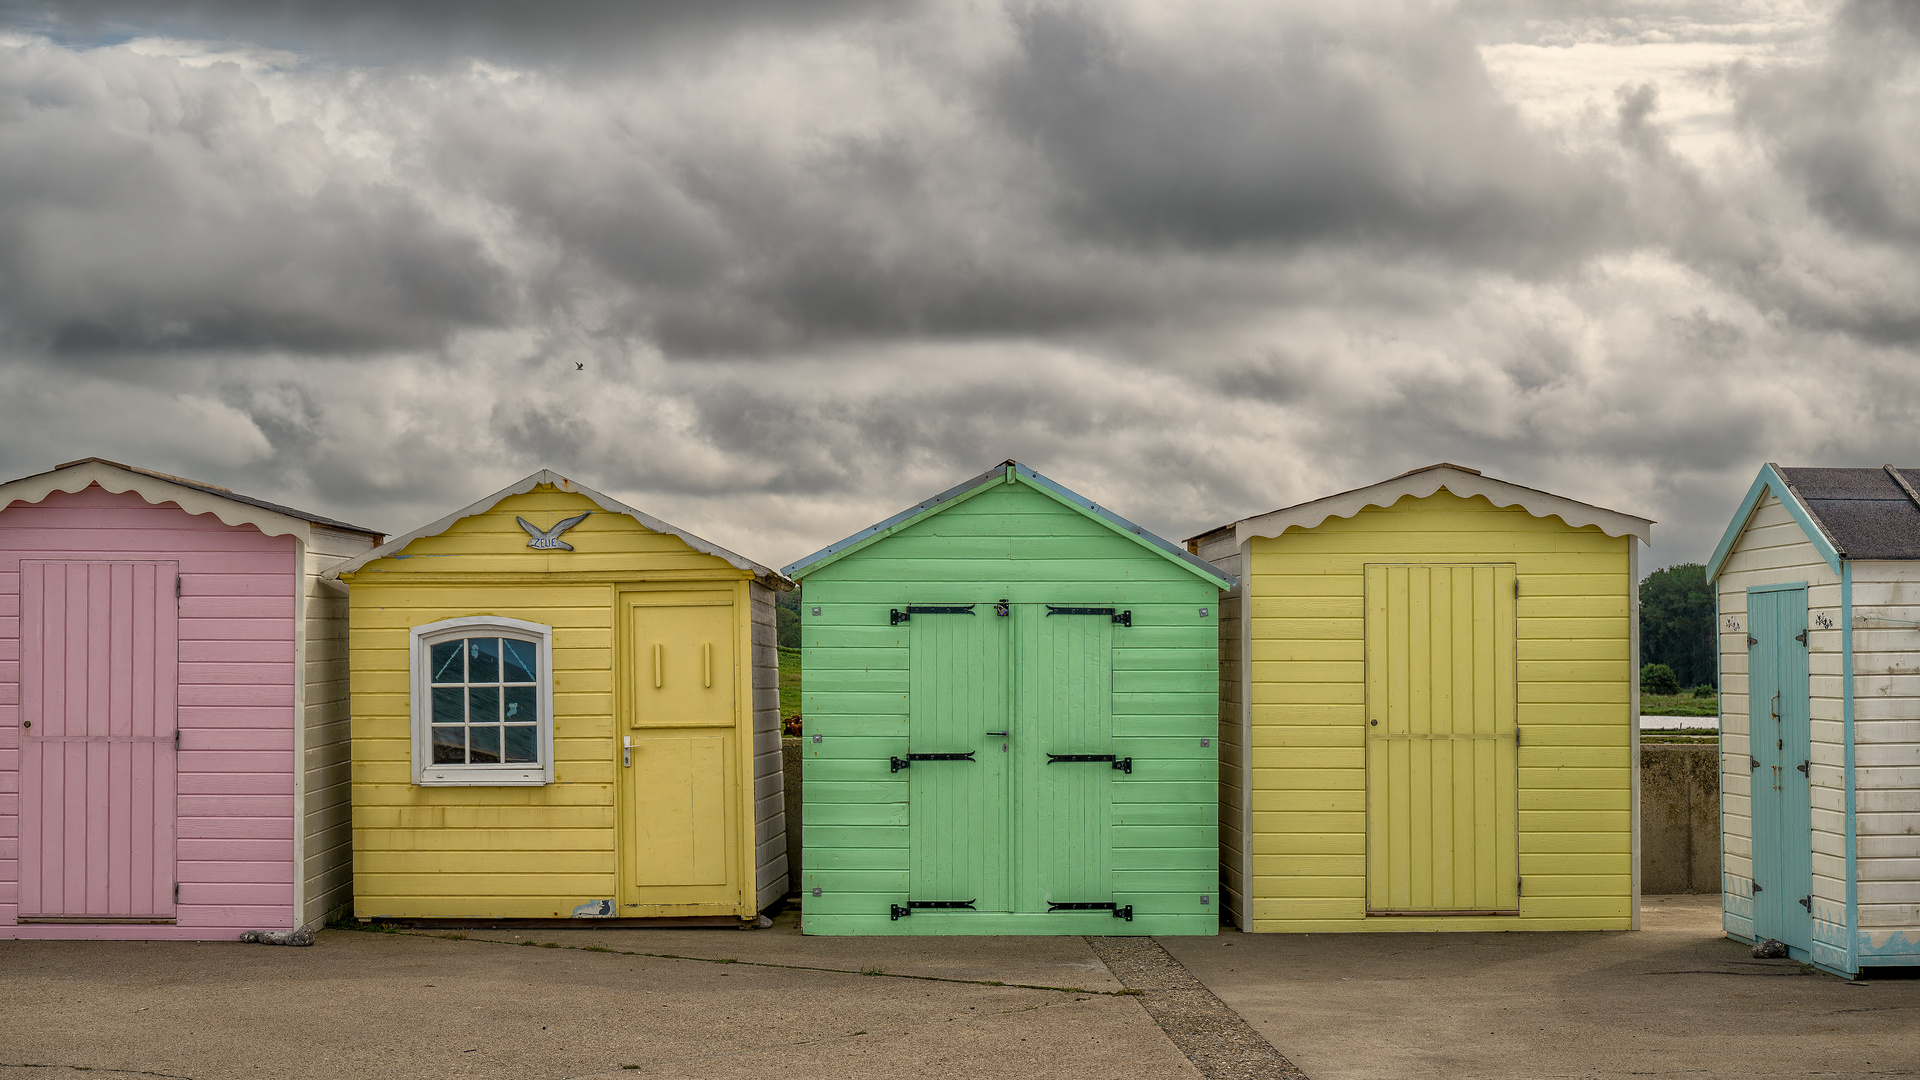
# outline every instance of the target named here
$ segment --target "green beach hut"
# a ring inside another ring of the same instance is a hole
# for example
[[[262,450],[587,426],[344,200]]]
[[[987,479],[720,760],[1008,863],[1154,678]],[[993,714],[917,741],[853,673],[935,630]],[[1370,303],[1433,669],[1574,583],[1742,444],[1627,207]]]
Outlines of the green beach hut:
[[[803,927],[811,934],[1214,934],[1218,927],[1217,626],[1219,595],[1235,578],[1012,460],[789,566],[783,572],[803,582]]]

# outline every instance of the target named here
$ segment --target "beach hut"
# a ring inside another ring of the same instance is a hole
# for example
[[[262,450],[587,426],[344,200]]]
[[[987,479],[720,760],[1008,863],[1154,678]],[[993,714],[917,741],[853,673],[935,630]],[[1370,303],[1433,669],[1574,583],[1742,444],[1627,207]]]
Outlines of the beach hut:
[[[750,921],[787,891],[773,594],[793,584],[777,573],[552,472],[543,470],[419,530],[412,531],[327,572],[350,586],[353,762],[354,911],[361,918],[431,919],[686,918]]]
[[[1627,929],[1637,922],[1637,555],[1651,522],[1440,463],[1373,485],[1221,526],[1188,542],[1201,557],[1241,579],[1221,618],[1222,863],[1231,912],[1244,930],[1289,932]]]
[[[1792,957],[1850,977],[1866,967],[1920,966],[1920,674],[1920,468],[1790,468],[1769,464],[1759,471],[1706,568],[1717,598],[1722,776],[1723,923],[1736,940],[1783,942]]]
[[[803,580],[804,930],[811,934],[1212,934],[1218,926],[1215,746],[1217,605],[1233,578],[1026,467],[1011,460],[792,565],[784,572]]]
[[[90,457],[0,485],[0,792],[0,938],[231,939],[249,930],[288,931],[322,923],[350,900],[344,596],[318,577],[323,568],[378,544],[381,533],[177,477]]]

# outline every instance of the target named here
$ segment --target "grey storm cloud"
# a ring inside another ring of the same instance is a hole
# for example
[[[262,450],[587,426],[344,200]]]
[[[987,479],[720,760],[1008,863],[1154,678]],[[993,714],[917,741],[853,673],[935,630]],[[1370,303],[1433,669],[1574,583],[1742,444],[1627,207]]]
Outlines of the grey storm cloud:
[[[93,452],[194,476],[400,532],[548,465],[769,563],[803,554],[1013,455],[1170,536],[1445,459],[1662,521],[1651,565],[1703,555],[1758,463],[1919,463],[1920,335],[1920,100],[1911,5],[1748,0],[1326,4],[1238,0],[1197,3],[584,3],[0,3],[0,470],[14,476]]]

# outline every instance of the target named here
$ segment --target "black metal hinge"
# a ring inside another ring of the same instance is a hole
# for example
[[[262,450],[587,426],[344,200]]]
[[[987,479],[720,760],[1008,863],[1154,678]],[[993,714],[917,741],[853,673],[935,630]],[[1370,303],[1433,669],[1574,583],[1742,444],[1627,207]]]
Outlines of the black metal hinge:
[[[1751,648],[1759,644],[1758,639],[1749,634],[1746,639],[1748,648]]]
[[[898,757],[890,757],[890,773],[894,773],[911,767],[913,761],[976,761],[975,750],[963,753],[942,753],[922,754],[910,753],[905,760]]]
[[[1798,899],[1797,902],[1810,913],[1811,911],[1811,895]]]
[[[1523,895],[1524,878],[1522,877],[1516,879],[1516,896]]]
[[[1750,758],[1750,770],[1757,770],[1760,766],[1760,762],[1755,758]]]
[[[1800,771],[1804,775],[1810,777],[1810,760],[1804,761],[1799,765],[1795,767],[1796,771]]]
[[[180,882],[175,882],[173,886],[173,898],[176,903],[179,901],[180,895]]]
[[[904,609],[890,609],[890,626],[909,621],[914,614],[975,614],[975,605],[970,604],[961,606],[909,606]]]
[[[1047,753],[1048,764],[1059,763],[1092,762],[1111,762],[1113,770],[1125,772],[1130,775],[1132,771],[1132,761],[1131,757],[1119,758],[1112,754],[1094,755],[1074,754],[1060,755]]]
[[[181,750],[181,731],[177,726],[174,735],[174,744],[176,751]]]
[[[1805,648],[1808,644],[1808,631],[1802,630],[1799,634],[1795,635],[1795,640]]]
[[[1752,882],[1751,888],[1751,892],[1756,894],[1764,891],[1762,885],[1756,880]]]
[[[1123,907],[1111,902],[1056,902],[1048,901],[1049,913],[1060,911],[1088,911],[1103,910],[1110,911],[1114,917],[1131,922],[1133,918],[1133,907],[1129,905]]]
[[[176,575],[176,598],[180,598],[182,596],[183,584],[182,586],[183,577]]]
[[[1048,610],[1047,615],[1108,615],[1114,624],[1131,627],[1131,610],[1117,610],[1111,607],[1068,607],[1047,605]]]
[[[910,900],[905,907],[890,904],[890,919],[894,920],[911,915],[915,909],[974,910],[975,900],[961,901],[914,901]]]

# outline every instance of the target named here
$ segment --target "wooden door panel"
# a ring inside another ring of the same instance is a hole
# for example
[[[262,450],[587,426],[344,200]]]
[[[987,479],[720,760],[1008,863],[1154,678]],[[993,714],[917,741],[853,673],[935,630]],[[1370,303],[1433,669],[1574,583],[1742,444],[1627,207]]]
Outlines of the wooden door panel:
[[[178,667],[177,564],[169,562],[42,562],[21,562],[20,918],[24,919],[164,921],[174,918],[177,765],[175,740]]]
[[[1049,615],[1046,605],[1014,605],[1017,706],[1012,752],[1018,767],[1015,785],[1017,910],[1047,913],[1049,903],[1096,903],[1112,901],[1112,764],[1104,762],[1050,762],[1049,755],[1100,755],[1112,753],[1112,620],[1105,615]]]
[[[909,808],[909,891],[911,901],[973,901],[976,911],[1010,911],[1009,790],[1009,739],[989,732],[1008,732],[1008,619],[994,615],[991,605],[978,605],[974,614],[921,614],[913,617],[909,639],[909,754],[973,754],[972,760],[913,760],[907,776]]]
[[[730,604],[673,605],[656,603],[634,603],[629,606],[629,639],[633,644],[631,727],[733,726],[736,722],[736,689],[737,682],[734,611]]]
[[[642,888],[665,886],[725,886],[729,879],[730,734],[641,735],[632,739],[632,830],[634,859],[629,881]]]
[[[1368,817],[1368,910],[1375,913],[1516,911],[1518,907],[1516,686],[1512,565],[1375,565],[1366,569],[1366,722]]]
[[[1761,763],[1753,772],[1751,809],[1753,835],[1754,927],[1756,935],[1806,950],[1812,949],[1811,899],[1811,862],[1810,768],[1802,771],[1810,756],[1808,649],[1799,636],[1808,629],[1805,588],[1749,592],[1749,633],[1757,643],[1750,647],[1749,726],[1752,757]]]

